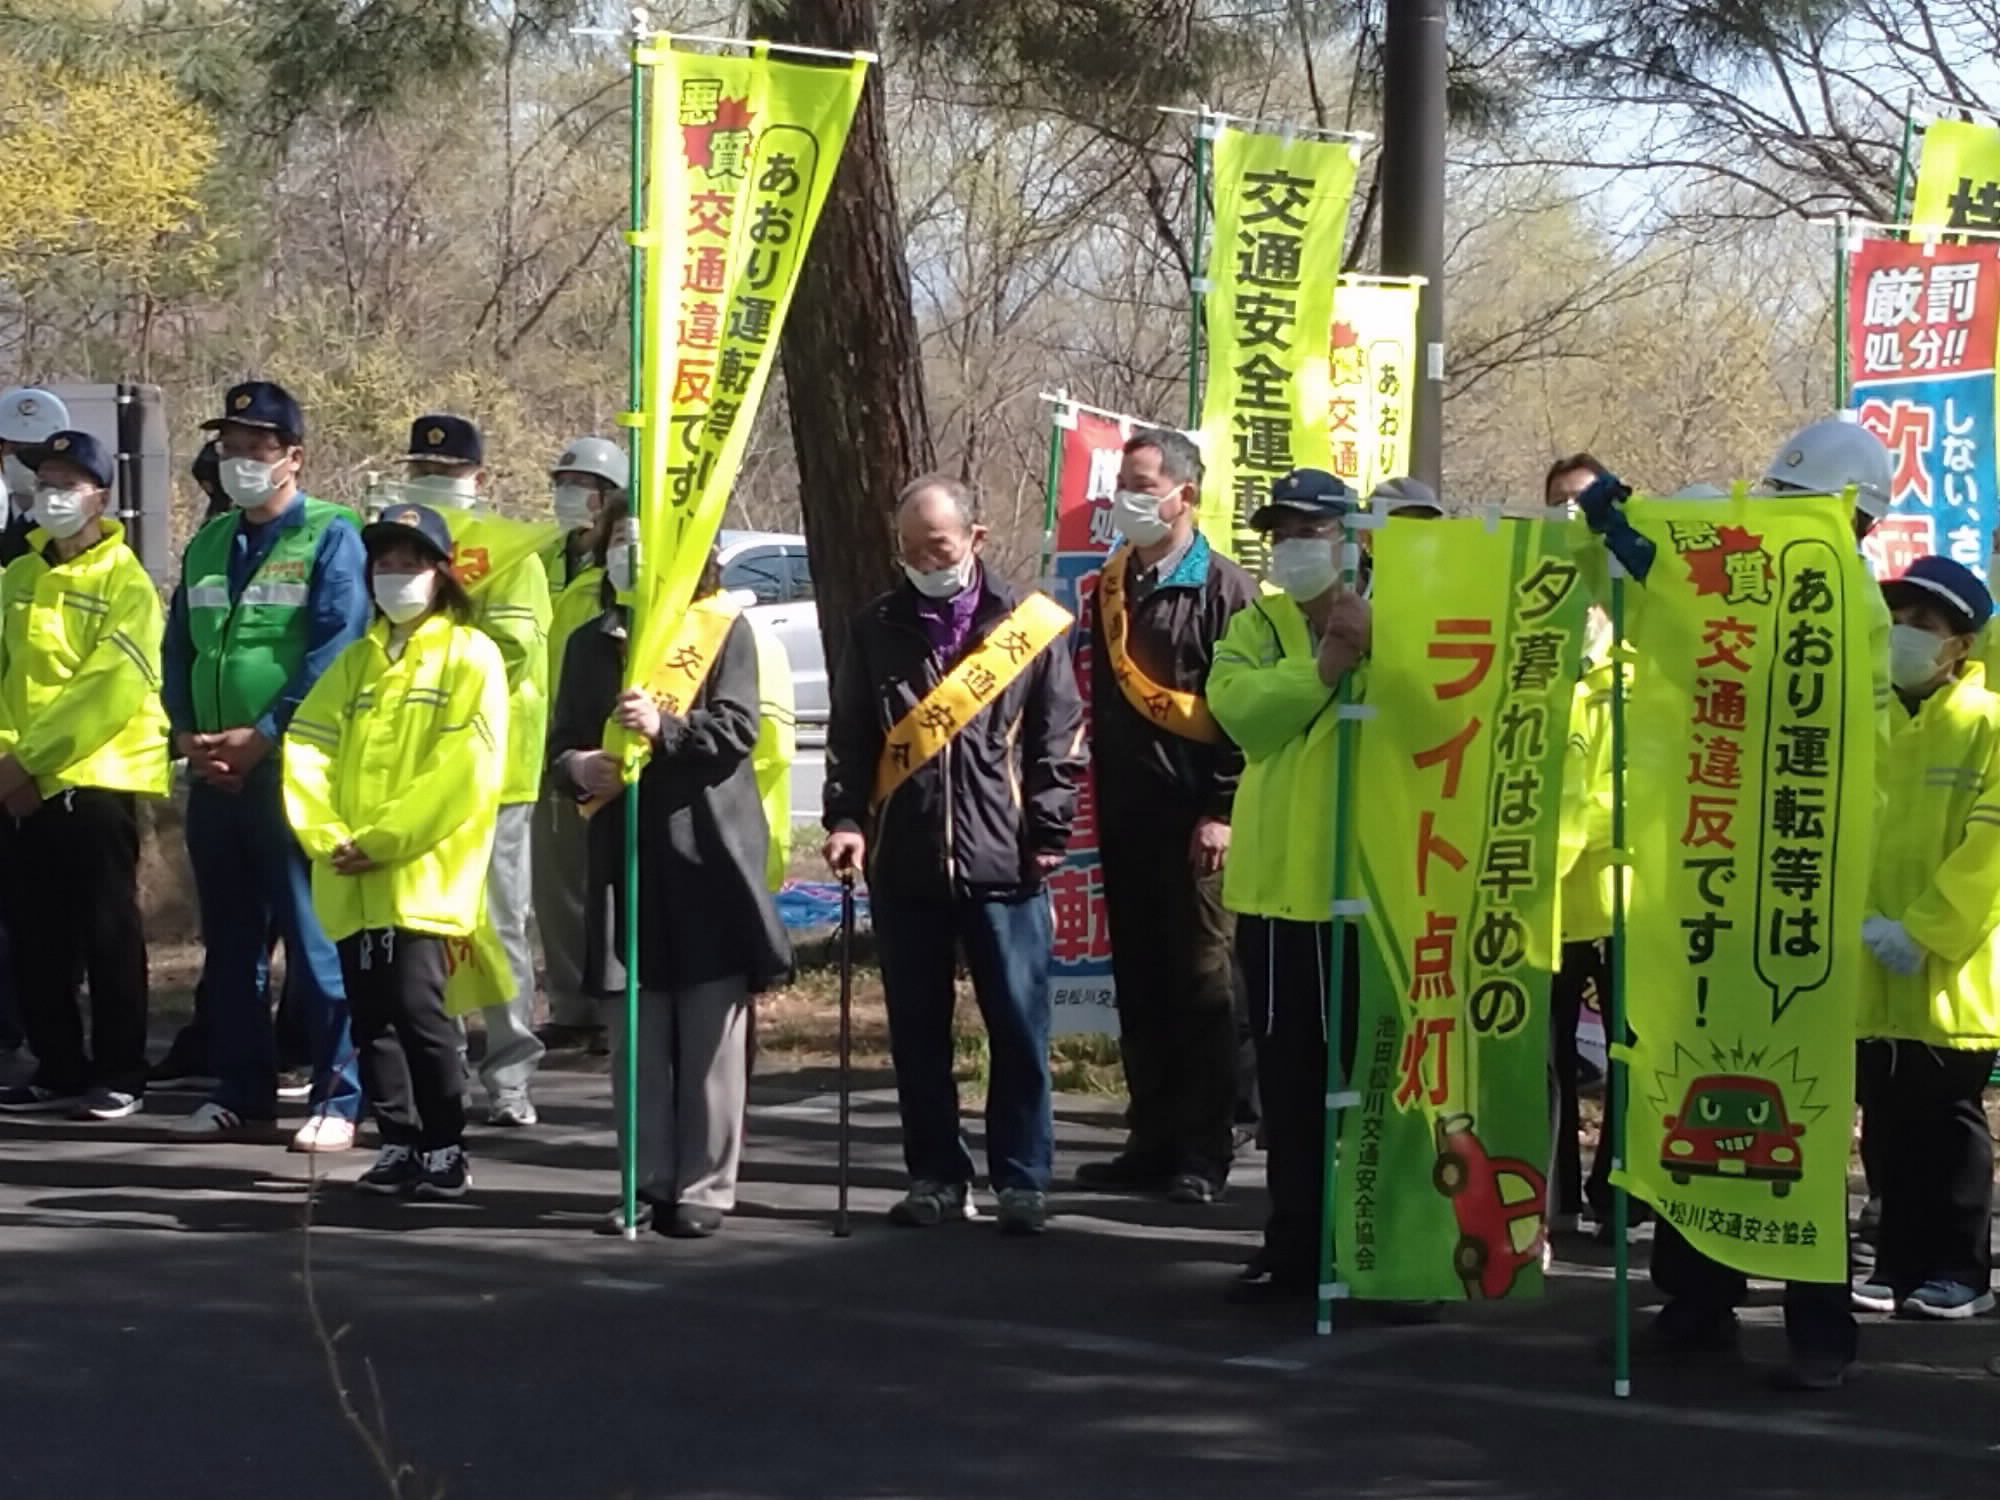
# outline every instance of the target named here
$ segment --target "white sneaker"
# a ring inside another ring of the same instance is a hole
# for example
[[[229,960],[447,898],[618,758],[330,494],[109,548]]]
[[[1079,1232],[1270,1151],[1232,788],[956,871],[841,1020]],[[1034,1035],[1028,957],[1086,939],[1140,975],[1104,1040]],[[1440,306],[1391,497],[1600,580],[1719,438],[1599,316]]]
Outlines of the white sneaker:
[[[529,1128],[538,1124],[538,1114],[529,1097],[522,1095],[495,1101],[490,1107],[487,1114],[487,1125],[500,1128]]]
[[[349,1150],[355,1145],[356,1129],[355,1122],[331,1113],[313,1115],[304,1122],[290,1142],[288,1149],[293,1153],[312,1154],[333,1153]]]
[[[207,1139],[238,1138],[250,1133],[253,1127],[242,1117],[234,1111],[211,1101],[203,1103],[189,1116],[173,1124],[170,1128],[172,1134],[178,1137]]]

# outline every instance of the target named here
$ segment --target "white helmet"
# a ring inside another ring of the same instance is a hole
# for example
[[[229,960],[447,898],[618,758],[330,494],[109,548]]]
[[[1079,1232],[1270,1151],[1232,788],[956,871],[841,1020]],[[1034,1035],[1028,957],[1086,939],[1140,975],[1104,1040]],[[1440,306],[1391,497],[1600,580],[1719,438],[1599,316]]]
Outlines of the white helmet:
[[[629,460],[624,450],[614,442],[593,435],[571,440],[551,469],[551,473],[574,472],[589,474],[604,480],[620,491],[627,490],[629,478]]]
[[[1768,491],[1839,495],[1851,487],[1856,490],[1856,508],[1872,519],[1880,520],[1891,510],[1894,466],[1890,452],[1879,438],[1858,423],[1845,417],[1832,417],[1813,422],[1786,440],[1767,467],[1763,482]]]
[[[10,389],[0,396],[0,440],[22,444],[41,444],[71,426],[65,403],[47,390],[31,387]]]

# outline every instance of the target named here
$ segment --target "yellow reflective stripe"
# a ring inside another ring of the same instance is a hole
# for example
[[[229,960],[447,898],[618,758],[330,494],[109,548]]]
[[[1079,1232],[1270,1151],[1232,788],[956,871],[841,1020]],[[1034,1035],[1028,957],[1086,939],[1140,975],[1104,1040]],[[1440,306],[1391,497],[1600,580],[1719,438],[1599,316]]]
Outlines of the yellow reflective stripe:
[[[142,649],[124,631],[114,631],[109,639],[123,651],[138,669],[148,685],[156,687],[159,681],[158,674]]]
[[[1099,574],[1097,605],[1103,624],[1108,657],[1115,680],[1130,706],[1149,722],[1178,737],[1205,744],[1216,744],[1224,738],[1204,699],[1198,694],[1171,689],[1155,681],[1129,656],[1128,641],[1130,627],[1124,580],[1133,560],[1129,546],[1121,545]]]
[[[880,807],[913,773],[939,753],[1073,623],[1070,613],[1044,594],[1032,593],[1003,620],[888,732],[878,764],[871,808]]]

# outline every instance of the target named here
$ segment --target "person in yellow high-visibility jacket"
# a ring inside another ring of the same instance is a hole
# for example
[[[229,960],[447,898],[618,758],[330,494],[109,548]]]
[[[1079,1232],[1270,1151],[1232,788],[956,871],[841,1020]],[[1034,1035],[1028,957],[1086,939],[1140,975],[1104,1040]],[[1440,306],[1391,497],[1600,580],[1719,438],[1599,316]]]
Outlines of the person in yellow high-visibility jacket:
[[[1208,704],[1217,722],[1246,758],[1233,803],[1231,853],[1224,869],[1223,904],[1238,915],[1237,952],[1248,986],[1262,1109],[1270,1206],[1261,1249],[1244,1270],[1234,1295],[1243,1300],[1311,1300],[1318,1284],[1328,1059],[1327,1006],[1335,962],[1342,965],[1348,995],[1358,990],[1358,946],[1353,926],[1342,954],[1332,952],[1333,817],[1338,759],[1337,694],[1342,679],[1360,671],[1372,640],[1369,604],[1344,587],[1336,560],[1355,497],[1337,477],[1319,470],[1297,470],[1274,483],[1271,501],[1250,519],[1272,538],[1269,576],[1283,593],[1264,595],[1234,615],[1215,651],[1207,682]],[[1355,1006],[1343,1007],[1342,1057],[1351,1065]]]
[[[531,832],[542,783],[549,703],[548,641],[552,612],[547,566],[539,555],[531,553],[481,585],[475,621],[499,648],[508,676],[510,725],[500,815],[494,841],[488,895],[492,924],[515,982],[513,1000],[481,1010],[486,1042],[479,1072],[488,1103],[487,1123],[505,1127],[528,1127],[538,1122],[529,1091],[545,1048],[533,1029],[537,989],[528,932],[532,897]],[[412,425],[407,461],[410,474],[397,491],[415,503],[469,509],[478,502],[483,471],[483,441],[476,425],[464,418],[442,413],[419,416]]]
[[[545,775],[532,845],[534,910],[542,945],[550,1021],[537,1035],[550,1050],[603,1048],[604,1028],[599,1003],[586,986],[589,840],[573,799],[554,777]],[[599,437],[580,437],[567,444],[551,468],[554,510],[563,536],[547,559],[554,604],[548,639],[550,704],[560,699],[563,656],[574,632],[600,618],[611,509],[622,503],[629,476],[628,456],[618,444]]]
[[[138,898],[139,833],[136,796],[165,796],[170,782],[165,718],[160,696],[161,605],[157,591],[108,511],[112,458],[90,434],[65,429],[37,453],[29,551],[6,568],[0,594],[0,868],[26,1035],[38,1062],[32,1080],[0,1092],[0,1111],[68,1114],[99,1121],[123,1119],[141,1109],[146,1081],[147,957]],[[88,1049],[77,1002],[78,971],[88,970],[92,1025]]]
[[[1993,1144],[1981,1102],[2000,1040],[2000,703],[1973,656],[1979,633],[1993,616],[1993,600],[1975,573],[1948,558],[1926,556],[1881,590],[1893,613],[1892,672],[1899,703],[1889,757],[1879,770],[1888,808],[1877,836],[1864,941],[1872,956],[1862,972],[1859,1078],[1881,1203],[1875,1268],[1853,1290],[1856,1308],[1953,1321],[1992,1310],[1991,1219]]]
[[[496,645],[472,623],[474,606],[450,571],[452,533],[432,508],[397,502],[364,531],[377,618],[313,687],[292,720],[284,745],[284,796],[288,819],[311,862],[314,909],[339,953],[364,1088],[382,1133],[382,1152],[356,1186],[376,1194],[461,1197],[471,1181],[463,1147],[465,1077],[458,1028],[448,1013],[444,988],[483,919],[488,868],[504,787],[509,698],[505,666]]]

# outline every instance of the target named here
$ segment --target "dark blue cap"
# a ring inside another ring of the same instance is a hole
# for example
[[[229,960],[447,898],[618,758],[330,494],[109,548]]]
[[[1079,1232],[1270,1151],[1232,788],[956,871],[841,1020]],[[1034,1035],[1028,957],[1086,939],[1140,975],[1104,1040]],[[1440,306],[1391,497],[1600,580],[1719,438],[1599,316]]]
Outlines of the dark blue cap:
[[[1925,556],[1914,561],[1900,578],[1882,584],[1884,596],[1891,608],[1926,604],[1943,609],[1958,634],[1974,634],[1983,629],[1993,615],[1993,600],[1989,589],[1968,567],[1943,556]]]
[[[415,541],[428,547],[440,561],[449,562],[453,555],[454,543],[448,523],[440,512],[427,506],[398,502],[387,507],[378,519],[363,528],[362,538],[371,557],[392,544]]]
[[[478,428],[470,420],[450,414],[427,414],[416,419],[412,424],[407,459],[476,466],[483,463],[483,444]]]
[[[271,430],[299,442],[303,440],[305,432],[302,410],[290,393],[281,386],[268,381],[249,381],[231,387],[225,397],[225,414],[201,424],[205,430],[213,430],[229,424]]]
[[[65,430],[55,434],[45,443],[33,450],[33,466],[38,471],[50,461],[63,460],[88,473],[100,488],[111,488],[115,474],[115,466],[112,457],[92,434],[77,430]]]
[[[1273,482],[1270,502],[1255,512],[1250,519],[1251,526],[1260,530],[1269,530],[1287,516],[1303,516],[1322,519],[1336,519],[1346,516],[1354,507],[1354,494],[1336,475],[1314,469],[1296,469]]]

